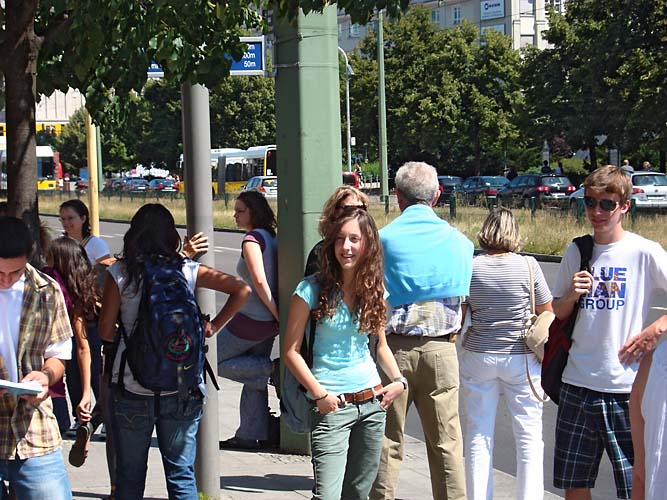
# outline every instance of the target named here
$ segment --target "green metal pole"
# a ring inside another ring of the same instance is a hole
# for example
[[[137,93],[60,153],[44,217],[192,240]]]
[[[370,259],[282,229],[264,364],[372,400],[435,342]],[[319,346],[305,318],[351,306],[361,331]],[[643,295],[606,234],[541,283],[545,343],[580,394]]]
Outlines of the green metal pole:
[[[387,142],[386,119],[385,84],[384,61],[383,21],[383,12],[381,9],[378,14],[377,48],[378,70],[378,120],[379,142],[380,178],[380,199],[385,203],[385,214],[388,214],[389,208],[388,177]]]
[[[336,187],[341,184],[341,148],[338,61],[337,12],[334,4],[325,8],[322,14],[299,14],[294,23],[281,18],[275,22],[276,46],[276,123],[277,167],[280,183],[278,198],[278,221],[279,247],[278,258],[281,325],[281,340],[288,314],[292,293],[303,275],[306,257],[313,245],[318,241],[317,226],[323,204]],[[287,452],[310,453],[308,436],[293,434],[281,421],[281,448]]]

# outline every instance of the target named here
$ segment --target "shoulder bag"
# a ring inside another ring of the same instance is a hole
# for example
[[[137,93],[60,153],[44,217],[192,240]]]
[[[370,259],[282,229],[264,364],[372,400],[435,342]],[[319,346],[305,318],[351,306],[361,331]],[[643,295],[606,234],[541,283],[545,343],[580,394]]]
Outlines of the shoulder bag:
[[[536,355],[540,362],[544,359],[544,346],[547,341],[549,332],[549,327],[554,320],[555,316],[552,311],[544,311],[539,315],[536,314],[535,307],[535,294],[534,290],[535,286],[533,268],[528,258],[524,257],[528,266],[530,279],[529,283],[530,297],[530,314],[526,322],[526,326],[524,336],[524,341],[531,351]],[[531,378],[528,363],[528,354],[525,358],[527,378],[532,391],[538,400],[545,402],[549,400],[548,395],[540,396],[537,392]]]

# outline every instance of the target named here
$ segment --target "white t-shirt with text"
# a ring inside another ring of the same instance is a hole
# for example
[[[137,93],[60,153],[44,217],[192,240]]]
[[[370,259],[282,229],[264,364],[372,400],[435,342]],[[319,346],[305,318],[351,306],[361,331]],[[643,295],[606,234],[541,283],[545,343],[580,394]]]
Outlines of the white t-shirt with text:
[[[630,393],[638,366],[637,362],[629,366],[620,364],[618,351],[629,338],[641,332],[649,311],[652,291],[656,289],[667,290],[667,252],[657,243],[630,232],[626,232],[620,241],[605,245],[595,244],[590,265],[594,281],[591,293],[581,297],[579,303],[580,308],[574,328],[572,345],[562,379],[566,383],[600,392],[615,393]],[[561,263],[553,293],[556,299],[568,294],[573,275],[580,269],[580,254],[574,242],[567,249]]]

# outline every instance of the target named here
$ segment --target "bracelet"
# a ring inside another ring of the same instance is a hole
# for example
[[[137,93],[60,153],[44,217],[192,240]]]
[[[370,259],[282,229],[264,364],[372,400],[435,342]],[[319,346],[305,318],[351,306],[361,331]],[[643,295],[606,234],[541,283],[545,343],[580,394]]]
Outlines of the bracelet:
[[[401,383],[403,386],[404,390],[407,390],[408,388],[408,382],[406,378],[402,376],[400,376],[393,379],[393,382]]]
[[[320,397],[313,400],[315,402],[317,402],[324,399],[328,396],[328,393],[325,393],[324,395]]]

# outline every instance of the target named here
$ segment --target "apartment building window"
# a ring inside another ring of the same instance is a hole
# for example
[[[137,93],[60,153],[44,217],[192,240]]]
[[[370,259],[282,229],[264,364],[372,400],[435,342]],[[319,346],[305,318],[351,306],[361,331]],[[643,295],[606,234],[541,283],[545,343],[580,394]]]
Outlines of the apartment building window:
[[[361,28],[359,24],[350,24],[349,31],[349,37],[360,37],[361,33]]]
[[[528,16],[532,16],[534,13],[534,6],[535,8],[534,0],[521,0],[520,5],[520,11],[521,15]]]
[[[343,35],[345,32],[345,23],[338,23],[338,35],[339,37]]]
[[[549,2],[548,2],[553,8],[556,12],[563,12],[564,10],[564,0],[549,0]]]
[[[461,23],[461,7],[457,6],[453,6],[455,7],[452,7],[452,15],[453,25],[460,25]]]
[[[435,9],[431,11],[431,18],[433,23],[437,25],[440,25],[441,15],[440,9]]]

